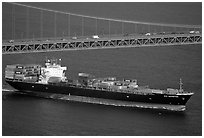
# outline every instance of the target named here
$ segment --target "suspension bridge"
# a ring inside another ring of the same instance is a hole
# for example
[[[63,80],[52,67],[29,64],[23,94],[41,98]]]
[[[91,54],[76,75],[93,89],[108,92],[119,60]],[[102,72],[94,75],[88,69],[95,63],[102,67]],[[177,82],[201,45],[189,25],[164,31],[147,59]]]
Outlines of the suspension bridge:
[[[32,6],[19,3],[4,3],[3,8],[6,7],[8,12],[6,18],[10,23],[10,35],[3,36],[2,49],[2,54],[11,54],[22,53],[41,52],[54,51],[75,50],[99,49],[110,48],[121,48],[136,47],[182,45],[193,44],[202,44],[202,26],[198,25],[189,25],[173,24],[157,23],[133,21],[120,19],[115,19],[91,16],[73,13],[54,10]]]

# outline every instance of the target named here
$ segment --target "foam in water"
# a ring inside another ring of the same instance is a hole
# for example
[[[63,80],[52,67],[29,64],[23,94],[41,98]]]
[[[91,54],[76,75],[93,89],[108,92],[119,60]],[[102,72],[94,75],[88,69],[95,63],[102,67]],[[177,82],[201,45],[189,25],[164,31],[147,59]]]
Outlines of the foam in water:
[[[13,91],[15,90],[7,89],[2,89],[2,91]]]

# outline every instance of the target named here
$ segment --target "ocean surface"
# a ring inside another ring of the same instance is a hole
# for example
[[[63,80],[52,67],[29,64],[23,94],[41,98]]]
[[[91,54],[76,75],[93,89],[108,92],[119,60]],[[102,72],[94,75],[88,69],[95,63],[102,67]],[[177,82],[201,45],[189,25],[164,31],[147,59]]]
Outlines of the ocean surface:
[[[78,136],[84,135],[105,136],[150,136],[154,135],[169,136],[175,136],[202,135],[202,45],[189,45],[181,46],[176,46],[135,48],[113,49],[74,51],[69,51],[42,53],[22,54],[2,55],[2,76],[4,76],[4,68],[9,64],[28,64],[32,63],[43,64],[46,57],[55,58],[62,58],[62,65],[68,66],[67,76],[72,79],[76,79],[78,72],[86,72],[94,75],[100,77],[114,76],[120,79],[125,78],[133,79],[137,78],[139,85],[148,85],[152,88],[166,89],[167,88],[179,88],[179,79],[182,78],[184,85],[184,89],[195,93],[188,102],[186,111],[182,112],[175,112],[159,110],[120,107],[73,102],[61,100],[46,99],[42,98],[19,94],[12,91],[12,88],[5,83],[4,78],[2,78],[2,135],[13,135],[17,136],[21,135],[36,136],[42,135],[55,136],[77,135]],[[158,22],[189,24],[201,24],[201,12],[202,10],[201,3],[109,3],[77,3],[32,3],[32,5],[58,10],[66,11],[104,17],[118,18],[122,17],[131,20],[136,20]],[[3,39],[10,39],[11,33],[6,33],[4,29],[9,27],[9,20],[4,16],[8,14],[8,6],[3,3]],[[18,30],[22,30],[24,26],[19,25]]]

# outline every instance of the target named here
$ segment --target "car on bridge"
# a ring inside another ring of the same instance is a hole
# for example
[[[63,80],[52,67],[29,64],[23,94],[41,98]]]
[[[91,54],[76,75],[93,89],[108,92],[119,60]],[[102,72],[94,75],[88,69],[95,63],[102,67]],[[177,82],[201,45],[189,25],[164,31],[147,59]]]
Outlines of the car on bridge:
[[[144,35],[149,36],[152,34],[148,32]]]
[[[14,43],[14,40],[10,40],[7,42],[11,43]]]
[[[196,32],[194,31],[189,31],[190,34],[194,34]]]
[[[78,38],[75,36],[71,38],[74,40],[76,40]]]
[[[190,34],[199,34],[201,32],[199,31],[189,31]]]
[[[99,39],[99,36],[97,35],[93,35],[92,38],[97,39]]]

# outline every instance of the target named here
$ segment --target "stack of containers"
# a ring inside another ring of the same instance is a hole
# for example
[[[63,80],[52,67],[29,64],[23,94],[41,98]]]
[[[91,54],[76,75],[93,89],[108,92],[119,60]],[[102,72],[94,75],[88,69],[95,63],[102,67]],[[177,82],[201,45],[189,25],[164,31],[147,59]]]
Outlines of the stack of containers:
[[[5,70],[5,78],[10,79],[14,79],[14,75],[15,71],[17,65],[7,65],[6,69]]]
[[[35,82],[37,81],[40,74],[40,72],[41,66],[39,65],[34,64],[30,65],[23,65],[17,64],[15,65],[7,65],[5,72],[5,78],[19,80],[29,82]]]
[[[14,73],[14,79],[20,80],[24,80],[25,71],[24,66],[25,65],[17,65]]]
[[[79,73],[78,76],[78,82],[83,85],[87,86],[90,79],[94,77],[93,76],[89,74],[85,73]]]

